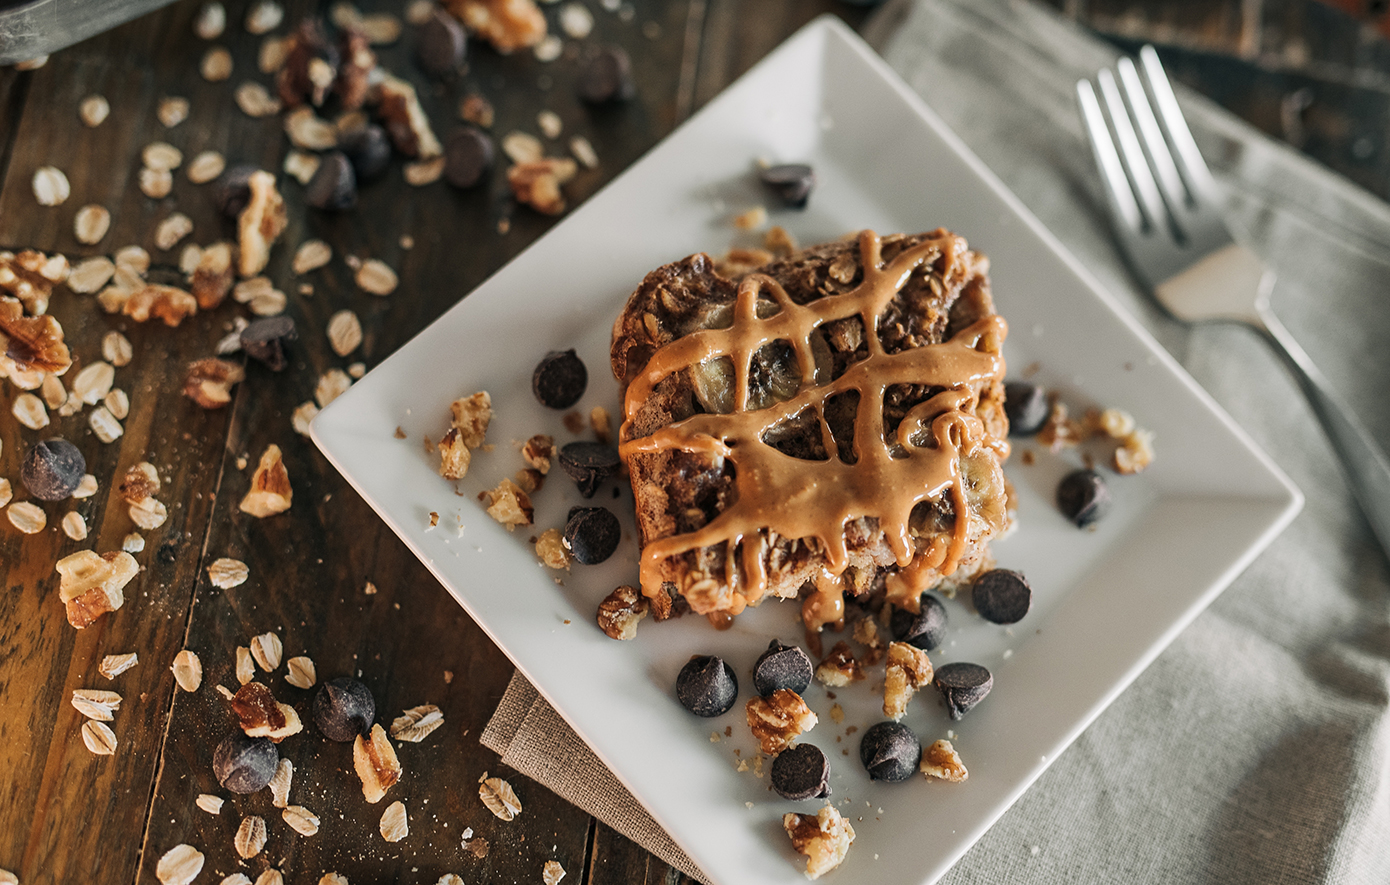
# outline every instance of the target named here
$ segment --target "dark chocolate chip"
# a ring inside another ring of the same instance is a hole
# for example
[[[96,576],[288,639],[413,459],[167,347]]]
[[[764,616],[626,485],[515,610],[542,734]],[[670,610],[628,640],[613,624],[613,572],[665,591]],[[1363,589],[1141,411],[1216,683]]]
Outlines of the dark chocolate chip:
[[[445,144],[445,162],[444,175],[447,181],[456,187],[466,189],[477,185],[492,166],[495,154],[492,139],[476,127],[465,126],[450,135]]]
[[[737,678],[732,668],[717,656],[695,656],[681,669],[676,682],[677,697],[682,705],[697,716],[706,717],[718,716],[728,711],[736,701],[738,691]]]
[[[258,170],[256,166],[245,164],[238,164],[227,168],[219,178],[215,189],[215,201],[219,212],[227,218],[236,219],[249,202],[250,198],[249,177]]]
[[[572,348],[567,351],[553,351],[548,353],[534,369],[532,381],[533,393],[542,404],[552,409],[565,409],[575,404],[582,396],[587,386],[587,369]]]
[[[249,737],[238,729],[230,734],[216,747],[213,758],[213,768],[216,779],[221,786],[235,793],[246,794],[254,793],[268,785],[278,768],[279,756],[276,744],[266,737]]]
[[[1056,496],[1057,505],[1063,514],[1079,527],[1086,527],[1104,517],[1110,509],[1112,497],[1104,478],[1094,470],[1080,469],[1065,476],[1058,485]]]
[[[297,339],[294,320],[287,316],[281,315],[257,319],[250,323],[240,334],[240,343],[243,350],[251,357],[263,363],[276,372],[282,371],[288,364],[286,349],[288,343]]]
[[[824,753],[815,745],[802,743],[782,752],[774,759],[771,775],[772,786],[777,793],[788,800],[800,800],[828,797],[831,791],[828,784],[829,762]]]
[[[575,481],[582,496],[586,498],[592,497],[603,480],[618,472],[620,461],[617,449],[612,446],[594,442],[576,441],[562,446],[557,459],[563,471]]]
[[[760,170],[759,177],[763,184],[773,191],[787,208],[801,209],[805,207],[816,180],[812,167],[805,164],[780,164]]]
[[[959,720],[984,698],[992,690],[993,678],[989,670],[983,666],[971,663],[955,662],[937,668],[935,672],[934,683],[943,695],[953,720]]]
[[[171,538],[160,545],[156,552],[156,556],[160,562],[167,564],[172,564],[176,562],[180,547],[179,541]]]
[[[350,131],[340,138],[339,148],[348,158],[352,164],[356,178],[359,183],[366,183],[380,177],[388,169],[392,154],[392,145],[389,136],[384,128],[375,124],[369,124],[364,127]]]
[[[947,624],[947,612],[941,601],[931,594],[922,593],[919,602],[919,612],[915,614],[905,609],[895,607],[891,615],[891,629],[895,639],[908,643],[923,650],[930,651],[938,647],[944,641]]]
[[[1046,390],[1042,386],[1018,381],[1005,383],[1005,411],[1009,421],[1009,436],[1027,437],[1036,435],[1045,424],[1050,414],[1051,409]]]
[[[563,536],[565,546],[570,550],[575,560],[584,565],[598,564],[609,558],[617,548],[621,537],[621,525],[618,519],[611,511],[601,507],[575,507],[570,510]]]
[[[323,684],[315,697],[313,704],[314,719],[321,732],[329,739],[340,742],[349,742],[369,732],[375,716],[375,703],[370,691],[363,683],[351,677],[338,677]]]
[[[81,481],[86,471],[85,458],[75,445],[63,439],[55,438],[36,443],[28,450],[21,468],[21,479],[26,489],[35,497],[45,501],[57,501],[69,497]]]
[[[418,29],[417,53],[422,67],[430,74],[442,76],[456,72],[464,61],[466,50],[466,32],[459,21],[441,9],[437,9]]]
[[[871,779],[892,782],[906,781],[919,767],[922,752],[921,743],[915,734],[905,726],[897,722],[883,721],[869,728],[862,738],[859,752],[860,758]]]
[[[352,208],[357,202],[356,174],[352,163],[343,151],[333,150],[322,157],[318,168],[305,188],[304,199],[308,205],[325,211],[340,211]]]
[[[1005,569],[993,569],[977,576],[973,582],[972,601],[979,614],[987,620],[999,624],[1012,624],[1021,620],[1029,611],[1031,604],[1031,587],[1021,573]]]
[[[803,693],[809,685],[813,674],[813,665],[806,653],[799,647],[785,645],[774,639],[757,660],[753,669],[754,686],[760,696],[767,697],[780,689],[788,689],[799,694]]]
[[[632,99],[636,93],[630,57],[620,46],[603,46],[585,62],[578,81],[578,92],[581,99],[592,104],[601,104],[616,101],[626,101]]]

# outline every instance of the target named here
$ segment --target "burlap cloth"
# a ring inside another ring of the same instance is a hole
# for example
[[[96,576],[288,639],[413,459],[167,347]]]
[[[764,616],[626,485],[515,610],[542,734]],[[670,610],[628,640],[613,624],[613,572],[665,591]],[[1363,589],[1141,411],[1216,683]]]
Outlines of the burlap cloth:
[[[1390,883],[1390,575],[1311,411],[1271,351],[1248,330],[1229,326],[1185,327],[1164,316],[1127,273],[1109,231],[1096,177],[1076,113],[1074,82],[1117,57],[1113,49],[1026,0],[893,0],[866,28],[871,43],[1067,247],[1131,310],[1301,487],[1308,502],[1297,520],[1068,750],[941,881],[948,883],[1364,883]],[[1179,96],[1198,141],[1228,195],[1230,220],[1279,275],[1274,309],[1379,440],[1390,439],[1390,207],[1245,125],[1212,104],[1180,89]],[[516,677],[482,739],[510,764],[694,877],[699,872],[524,679]]]

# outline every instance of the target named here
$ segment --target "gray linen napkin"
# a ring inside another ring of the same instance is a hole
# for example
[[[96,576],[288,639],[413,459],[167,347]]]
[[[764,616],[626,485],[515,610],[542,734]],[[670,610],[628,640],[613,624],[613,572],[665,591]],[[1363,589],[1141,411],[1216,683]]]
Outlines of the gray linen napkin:
[[[1301,487],[1308,501],[1299,518],[1075,743],[943,879],[944,883],[1308,883],[1390,882],[1390,574],[1309,408],[1273,353],[1249,330],[1220,324],[1189,329],[1167,318],[1132,280],[1116,250],[1075,108],[1074,82],[1117,57],[1115,50],[1026,0],[892,0],[867,27],[867,38],[1025,204],[1166,347]],[[1181,88],[1178,94],[1202,150],[1228,194],[1230,220],[1279,275],[1273,308],[1379,440],[1390,435],[1390,207]],[[518,675],[483,741],[509,764],[547,785],[687,872],[695,872],[581,742]],[[525,714],[508,713],[508,701],[525,702]]]

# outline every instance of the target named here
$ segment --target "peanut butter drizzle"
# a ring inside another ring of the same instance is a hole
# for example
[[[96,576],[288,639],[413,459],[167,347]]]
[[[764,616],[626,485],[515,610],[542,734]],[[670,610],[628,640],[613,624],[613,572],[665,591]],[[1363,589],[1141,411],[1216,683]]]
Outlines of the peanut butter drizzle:
[[[760,601],[767,588],[766,553],[775,535],[817,541],[827,560],[815,592],[803,605],[808,632],[843,620],[842,574],[849,562],[844,526],[858,517],[875,516],[900,569],[897,590],[919,593],[931,576],[951,574],[966,546],[967,504],[958,466],[960,457],[990,443],[981,421],[972,414],[982,388],[1003,376],[1004,362],[998,351],[1008,327],[998,315],[984,318],[944,342],[890,354],[883,350],[877,320],[910,276],[921,264],[943,257],[943,267],[951,269],[964,241],[945,232],[902,252],[888,266],[881,266],[881,239],[870,230],[859,237],[863,282],[850,292],[798,305],[773,278],[749,274],[738,287],[732,327],[697,331],[659,348],[627,390],[620,448],[625,460],[633,454],[680,450],[733,461],[736,500],[701,529],[650,541],[643,550],[639,575],[644,595],[661,593],[660,563],[667,558],[726,541],[726,592],[697,612],[727,611],[731,616]],[[735,371],[735,410],[728,414],[699,414],[660,429],[648,436],[632,440],[632,421],[655,386],[667,376],[712,358],[731,357]],[[803,379],[795,397],[757,411],[747,411],[751,360],[761,346],[779,340],[792,344]],[[862,320],[869,357],[851,364],[840,378],[816,387],[811,335],[821,324],[856,316]],[[829,461],[809,461],[788,456],[762,440],[763,433],[809,408],[816,411]],[[910,512],[921,501],[936,500],[949,490],[957,517],[949,540],[937,534],[917,549],[909,529]],[[841,460],[823,409],[830,397],[856,390],[860,397],[854,423],[854,465]],[[898,383],[947,388],[909,411],[893,434],[897,457],[885,434],[883,414],[885,391]],[[760,294],[769,294],[781,310],[763,319],[756,314]],[[924,431],[934,444],[917,445],[912,439]]]

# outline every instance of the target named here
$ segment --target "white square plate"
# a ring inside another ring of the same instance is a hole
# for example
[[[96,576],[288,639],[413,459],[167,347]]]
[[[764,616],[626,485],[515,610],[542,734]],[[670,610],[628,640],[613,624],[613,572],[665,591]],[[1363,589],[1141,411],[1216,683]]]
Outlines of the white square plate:
[[[722,885],[803,882],[804,859],[794,853],[779,821],[786,810],[813,812],[821,802],[784,802],[753,771],[735,771],[756,746],[742,717],[754,660],[772,637],[802,643],[796,605],[770,602],[717,633],[700,617],[642,624],[636,641],[615,643],[593,625],[597,604],[616,584],[637,582],[630,492],[609,480],[596,500],[619,511],[627,536],[611,561],[557,577],[537,563],[527,537],[563,524],[568,508],[582,500],[558,469],[536,499],[536,529],[509,533],[484,513],[475,496],[523,466],[516,443],[542,431],[570,441],[557,413],[540,407],[528,388],[533,367],[547,351],[576,348],[590,370],[582,411],[602,404],[617,419],[620,401],[607,361],[611,322],[646,272],[699,250],[721,255],[732,243],[731,214],[766,201],[753,172],[756,158],[812,163],[820,181],[807,209],[771,213],[803,243],[821,242],[864,227],[887,233],[949,227],[991,258],[996,306],[1012,327],[1005,355],[1015,369],[1037,364],[1037,377],[1078,408],[1093,404],[1126,408],[1157,435],[1157,461],[1142,475],[1113,479],[1117,507],[1093,532],[1074,529],[1050,504],[1057,480],[1072,464],[1045,453],[1027,467],[1016,457],[1005,467],[1019,493],[1021,528],[994,548],[1000,565],[1026,572],[1036,595],[1031,614],[1012,630],[986,623],[958,601],[949,601],[951,636],[932,661],[971,660],[996,674],[992,695],[959,723],[950,723],[934,690],[920,692],[904,720],[927,744],[951,731],[971,775],[965,783],[870,783],[857,759],[858,734],[882,717],[873,678],[829,697],[817,683],[806,694],[821,723],[805,737],[832,757],[832,798],[859,834],[846,862],[827,881],[923,884],[939,877],[1084,728],[1296,514],[1302,496],[1151,338],[1112,303],[1087,274],[894,73],[839,21],[824,17],[807,26],[612,183],[333,403],[313,424],[313,438],[331,460],[709,876]],[[420,439],[443,435],[452,399],[485,388],[493,397],[492,452],[479,452],[458,490],[439,476]],[[674,676],[693,653],[719,654],[734,666],[744,687],[737,705],[721,718],[700,721],[674,700]],[[832,721],[832,703],[843,707],[843,723]]]

